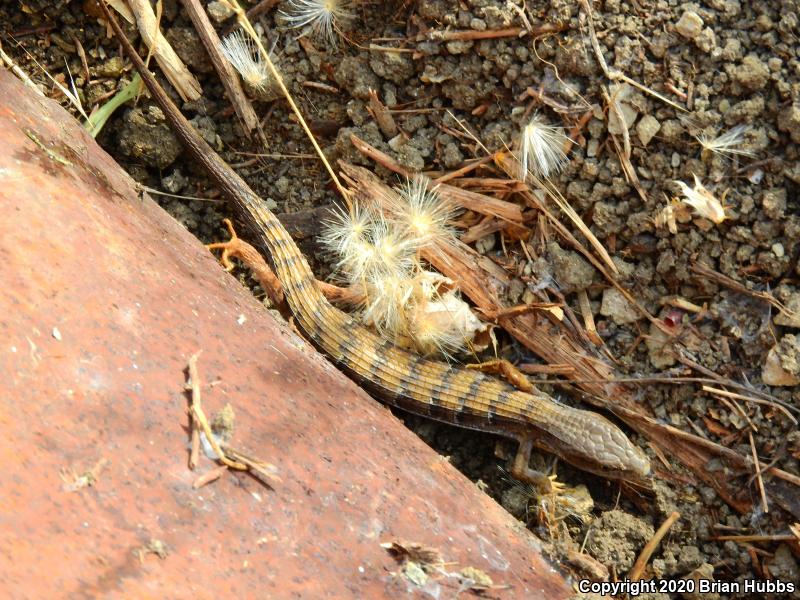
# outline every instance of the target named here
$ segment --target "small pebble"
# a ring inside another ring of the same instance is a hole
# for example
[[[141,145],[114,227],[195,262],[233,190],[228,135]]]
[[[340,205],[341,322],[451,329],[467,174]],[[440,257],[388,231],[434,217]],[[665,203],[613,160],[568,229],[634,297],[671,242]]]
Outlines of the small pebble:
[[[643,146],[647,146],[654,136],[660,129],[661,125],[657,119],[651,115],[644,115],[639,121],[636,127],[637,133]]]
[[[641,316],[622,294],[617,288],[607,288],[603,293],[600,314],[611,318],[616,323],[620,325],[634,322],[642,318]]]
[[[693,11],[685,11],[675,26],[676,31],[685,38],[693,40],[701,33],[703,26],[703,21],[699,15]]]
[[[222,23],[233,15],[233,11],[227,3],[214,0],[207,5],[207,12],[212,20],[217,23]]]

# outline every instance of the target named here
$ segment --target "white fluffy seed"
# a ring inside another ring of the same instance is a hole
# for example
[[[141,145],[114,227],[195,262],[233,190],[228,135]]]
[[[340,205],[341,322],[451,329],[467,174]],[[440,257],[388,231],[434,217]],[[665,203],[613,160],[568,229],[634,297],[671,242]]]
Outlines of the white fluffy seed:
[[[538,178],[546,178],[560,171],[569,160],[564,149],[569,139],[564,133],[562,128],[551,126],[535,115],[528,124],[522,130],[519,141],[521,170],[520,179],[524,180],[529,173]]]

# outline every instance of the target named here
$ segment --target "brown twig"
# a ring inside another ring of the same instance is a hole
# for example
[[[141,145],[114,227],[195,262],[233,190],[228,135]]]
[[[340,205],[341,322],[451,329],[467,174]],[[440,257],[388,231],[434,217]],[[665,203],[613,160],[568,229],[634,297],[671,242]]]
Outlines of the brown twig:
[[[369,90],[370,97],[368,107],[381,131],[387,140],[393,138],[398,134],[399,130],[390,112],[378,97],[377,92],[373,89]]]
[[[761,542],[793,541],[797,539],[794,535],[788,534],[780,534],[766,535],[755,534],[751,535],[732,535],[714,536],[708,539],[716,541],[733,541],[738,543]]]
[[[75,45],[76,51],[80,59],[86,84],[90,82],[91,78],[86,55],[85,51],[82,44],[77,36],[73,35],[72,39]]]
[[[589,300],[586,290],[581,290],[578,294],[578,298],[581,314],[584,321],[584,327],[589,338],[597,346],[603,346],[603,341],[597,332],[596,327]]]
[[[198,489],[220,478],[229,468],[225,465],[221,465],[209,471],[195,479],[192,484],[193,489]]]
[[[188,364],[189,384],[191,390],[190,403],[191,426],[193,430],[201,430],[214,452],[216,459],[223,463],[223,467],[237,470],[246,471],[255,476],[267,487],[271,487],[269,480],[281,482],[281,478],[275,474],[276,469],[274,465],[249,456],[234,448],[229,444],[217,439],[210,426],[202,408],[200,400],[200,381],[197,363],[200,351],[191,357]],[[195,480],[194,484],[198,487],[218,478],[225,471],[217,469]]]
[[[341,93],[339,89],[334,86],[320,82],[312,81],[305,81],[300,84],[304,87],[313,89],[334,95],[337,95]]]
[[[702,390],[717,395],[726,397],[739,399],[748,402],[770,406],[785,414],[790,421],[795,425],[797,425],[798,421],[791,413],[788,409],[780,404],[770,400],[759,399],[712,387],[703,384]]]
[[[521,209],[518,205],[475,192],[459,188],[444,183],[437,186],[437,190],[442,200],[449,202],[466,209],[486,215],[496,217],[510,222],[519,223],[523,220]],[[356,149],[365,156],[372,159],[379,164],[407,178],[411,177],[413,173],[398,163],[392,158],[351,133],[350,139]],[[346,174],[351,167],[347,164],[344,169]]]
[[[258,126],[258,118],[250,102],[245,94],[238,76],[233,68],[220,52],[220,40],[199,0],[182,0],[183,6],[190,18],[203,44],[226,91],[228,97],[236,113],[242,121],[245,130],[248,134]]]
[[[523,93],[519,95],[517,99],[521,102],[528,98],[532,98],[540,103],[550,107],[557,113],[566,114],[580,113],[586,111],[586,105],[573,105],[571,106],[563,104],[545,95],[543,89],[537,89],[531,86],[526,89]],[[589,111],[591,118],[592,111]]]
[[[209,424],[201,405],[200,392],[200,380],[197,366],[197,362],[201,352],[198,352],[190,357],[188,364],[188,369],[190,381],[188,382],[191,391],[190,398],[190,407],[191,423],[192,429],[199,429],[204,433],[208,442],[211,446],[218,460],[230,468],[237,470],[247,470],[247,466],[241,463],[229,459],[222,450]]]
[[[565,30],[569,25],[544,24],[542,26],[529,30],[523,27],[511,27],[503,29],[479,31],[477,30],[428,30],[417,35],[417,41],[431,40],[432,41],[462,41],[492,39],[508,37],[521,37],[524,35],[540,36]]]
[[[401,165],[394,159],[390,156],[367,143],[354,134],[351,133],[350,140],[353,145],[360,153],[386,168],[407,178],[409,178],[413,175],[412,171]]]
[[[491,155],[488,155],[470,162],[463,167],[445,174],[433,180],[435,184],[445,183],[453,179],[460,178],[483,165],[492,162],[493,158]]]
[[[594,110],[588,110],[581,115],[581,116],[570,130],[568,136],[568,142],[564,150],[565,152],[569,152],[574,144],[578,143],[578,140],[582,130],[584,129],[594,115]]]
[[[471,227],[459,236],[461,241],[466,244],[472,243],[490,234],[504,229],[508,225],[498,218],[486,217],[475,225]]]
[[[772,395],[760,391],[754,388],[739,384],[716,373],[700,364],[691,358],[685,349],[678,348],[678,351],[674,355],[677,360],[683,364],[707,376],[712,381],[726,386],[735,388],[748,393],[752,396],[757,396],[777,406],[781,406],[788,411],[794,411],[800,413],[800,408],[780,400]]]
[[[517,365],[520,371],[527,374],[567,375],[568,376],[575,372],[575,368],[570,364],[542,364],[522,363]]]
[[[799,316],[791,311],[771,294],[767,292],[762,292],[750,289],[743,284],[719,272],[700,262],[696,262],[689,266],[689,270],[702,278],[710,279],[728,288],[746,295],[752,296],[769,304],[789,317],[794,318]]]
[[[672,512],[647,543],[642,550],[628,574],[628,579],[635,581],[639,580],[651,556],[660,542],[677,519],[681,517],[679,512]]]
[[[200,381],[197,366],[197,361],[202,351],[191,356],[188,364],[189,378],[188,385],[190,392],[191,403],[200,402],[201,392]],[[194,425],[194,416],[190,409],[189,413],[191,438],[190,454],[188,464],[190,470],[194,470],[199,463],[200,441],[200,437],[199,428]]]
[[[247,11],[246,15],[248,19],[252,21],[256,19],[268,11],[275,6],[280,3],[280,0],[262,0]]]
[[[129,5],[134,14],[140,35],[161,68],[164,74],[184,101],[195,100],[201,96],[202,89],[199,83],[174,51],[171,46],[158,28],[158,21],[149,2],[145,0],[129,0]]]
[[[752,458],[757,482],[762,504],[762,509],[765,514],[769,512],[769,508],[763,481],[760,463],[757,453],[753,436],[752,431],[748,431],[749,440],[752,454]]]
[[[549,196],[581,232],[595,250],[605,264],[607,268],[599,267],[600,271],[607,275],[606,268],[616,274],[618,270],[608,252],[572,207],[561,194],[557,188],[545,180],[534,179],[537,188]],[[509,153],[505,152],[495,154],[495,163],[512,179],[516,179],[516,175],[521,170],[517,159]],[[568,233],[565,227],[547,211],[541,199],[532,193],[526,193],[523,190],[522,195],[531,206],[537,208],[548,216],[555,226],[559,228],[563,236],[566,232],[577,244],[577,240]],[[598,267],[598,263],[594,259],[593,264]],[[581,244],[577,245],[582,248]]]
[[[520,37],[528,32],[522,27],[511,27],[506,29],[480,31],[476,30],[429,30],[417,36],[417,41],[429,40],[432,41],[467,41],[474,40],[493,39],[509,37]]]

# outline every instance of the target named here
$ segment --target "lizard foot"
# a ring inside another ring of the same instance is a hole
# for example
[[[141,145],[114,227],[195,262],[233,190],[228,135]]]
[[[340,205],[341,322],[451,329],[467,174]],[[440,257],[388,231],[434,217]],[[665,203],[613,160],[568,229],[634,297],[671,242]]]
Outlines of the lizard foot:
[[[242,249],[242,245],[250,245],[243,242],[236,233],[231,221],[226,218],[223,222],[228,230],[230,238],[227,242],[212,243],[204,246],[209,250],[222,249],[220,261],[226,271],[230,272],[235,267],[230,257],[241,258]]]

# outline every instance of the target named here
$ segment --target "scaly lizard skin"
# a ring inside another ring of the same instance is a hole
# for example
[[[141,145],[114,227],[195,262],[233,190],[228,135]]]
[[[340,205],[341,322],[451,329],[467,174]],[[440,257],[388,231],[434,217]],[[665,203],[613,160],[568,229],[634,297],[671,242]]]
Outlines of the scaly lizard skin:
[[[649,460],[640,449],[633,445],[619,428],[600,415],[559,404],[542,392],[525,393],[492,376],[425,358],[403,350],[369,330],[352,317],[333,307],[324,297],[306,260],[283,226],[249,187],[197,134],[150,74],[112,17],[108,15],[120,41],[177,135],[191,153],[209,172],[215,182],[237,209],[246,215],[246,221],[256,224],[259,245],[268,249],[271,264],[282,285],[286,300],[297,326],[310,341],[342,370],[380,399],[410,412],[466,427],[495,433],[520,440],[521,454],[515,462],[515,475],[537,481],[541,479],[528,470],[527,461],[532,443],[553,452],[583,469],[617,478],[640,480],[650,472]]]

